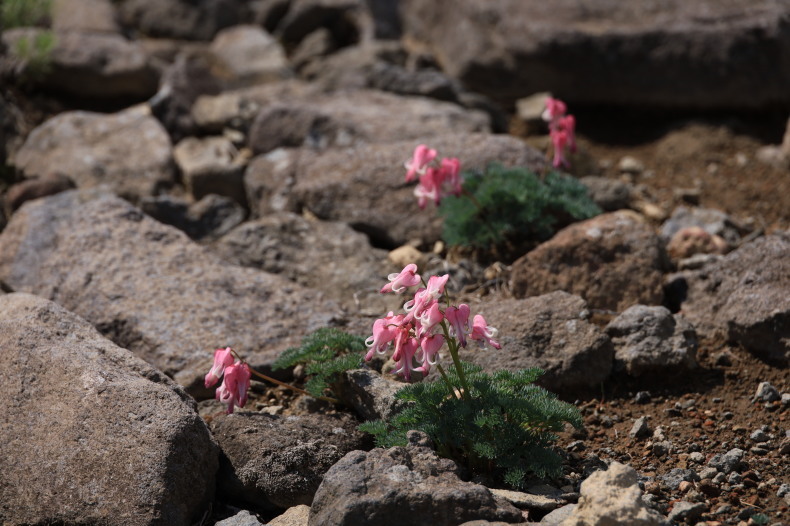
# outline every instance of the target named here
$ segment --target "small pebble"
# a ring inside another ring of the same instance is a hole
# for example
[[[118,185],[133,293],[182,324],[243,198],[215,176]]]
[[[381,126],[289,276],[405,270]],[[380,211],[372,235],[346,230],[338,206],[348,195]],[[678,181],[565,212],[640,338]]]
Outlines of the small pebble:
[[[781,397],[777,389],[768,382],[761,382],[758,387],[754,396],[753,401],[766,402],[770,402],[779,401]]]
[[[718,472],[717,468],[707,467],[702,469],[699,473],[699,477],[702,479],[712,479],[717,476]]]
[[[650,402],[651,400],[651,394],[647,391],[638,391],[634,397],[634,402],[640,404],[645,404]]]
[[[694,463],[699,464],[703,463],[705,460],[705,455],[700,452],[694,452],[689,454],[688,460]]]
[[[759,429],[750,434],[750,439],[757,443],[767,442],[770,438],[767,433],[760,429]]]

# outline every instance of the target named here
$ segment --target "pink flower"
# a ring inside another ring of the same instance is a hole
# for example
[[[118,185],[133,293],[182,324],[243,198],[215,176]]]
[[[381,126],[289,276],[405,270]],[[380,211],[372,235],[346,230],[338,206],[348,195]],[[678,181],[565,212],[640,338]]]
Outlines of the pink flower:
[[[554,153],[553,164],[554,168],[559,168],[561,166],[569,166],[569,161],[564,157],[564,152],[568,144],[569,139],[567,131],[560,129],[554,129],[556,130],[551,130],[550,135],[552,141]]]
[[[466,335],[470,330],[469,323],[470,307],[466,304],[461,304],[456,307],[451,306],[446,309],[445,316],[450,325],[450,332],[458,341],[461,347],[467,347]]]
[[[561,100],[549,97],[546,101],[546,107],[542,115],[542,119],[554,125],[558,120],[565,115],[567,111],[567,105]]]
[[[438,300],[444,293],[445,286],[449,278],[449,274],[446,274],[442,276],[431,276],[428,281],[427,285],[426,294],[430,295],[434,300]]]
[[[419,336],[430,333],[444,318],[444,315],[441,311],[438,303],[433,303],[430,308],[425,309],[419,317],[420,327]]]
[[[575,139],[575,129],[576,123],[574,115],[568,115],[561,118],[558,124],[559,129],[564,130],[567,134],[567,139],[568,146],[571,152],[576,152],[577,149]]]
[[[217,383],[227,367],[232,365],[234,361],[233,353],[230,347],[226,347],[225,349],[217,349],[214,353],[214,362],[212,367],[205,377],[204,382],[205,387],[209,388]]]
[[[444,336],[440,334],[422,336],[420,340],[420,350],[417,354],[418,361],[422,363],[419,369],[426,375],[429,371],[431,366],[435,365],[438,360],[438,352],[444,343]]]
[[[445,285],[449,278],[449,274],[441,277],[433,276],[430,277],[426,288],[419,288],[413,299],[405,303],[403,307],[407,312],[406,320],[410,321],[415,318],[422,316],[425,310],[431,308],[434,303],[439,299],[444,292]]]
[[[406,177],[406,182],[410,182],[415,179],[415,175],[422,175],[425,171],[427,165],[433,161],[437,155],[437,151],[428,147],[424,144],[420,144],[415,149],[412,158],[405,166],[408,171]]]
[[[413,358],[419,346],[418,340],[415,338],[404,338],[404,340],[397,351],[393,354],[392,358],[397,362],[399,366],[395,373],[401,375],[408,380],[411,381],[411,372],[417,370],[413,364]]]
[[[428,200],[433,200],[436,205],[441,201],[441,179],[443,175],[440,170],[433,168],[428,168],[425,173],[421,175],[419,183],[414,190],[414,194],[418,199],[418,206],[422,209],[424,209]]]
[[[480,341],[484,344],[487,343],[496,349],[501,349],[501,345],[496,341],[492,339],[497,335],[497,331],[494,327],[487,326],[486,321],[482,315],[475,315],[473,320],[472,331],[470,337],[471,339]]]
[[[402,315],[394,316],[391,310],[386,317],[375,321],[373,325],[373,335],[364,341],[369,350],[364,359],[368,361],[373,358],[374,353],[384,354],[388,345],[397,335],[396,329],[400,322],[405,317]]]
[[[390,282],[381,289],[380,293],[393,292],[400,294],[408,287],[414,286],[420,283],[421,279],[419,275],[415,273],[418,270],[417,265],[412,263],[407,265],[400,273],[395,273],[388,275],[388,279]]]
[[[458,196],[462,193],[462,180],[460,176],[460,161],[456,158],[444,158],[441,162],[441,167],[440,169],[443,173],[443,181],[448,182],[451,188],[451,193]]]
[[[223,382],[216,392],[216,398],[222,402],[228,404],[227,414],[231,414],[234,410],[234,406],[244,407],[248,398],[248,392],[250,385],[251,372],[247,364],[239,362],[225,368]]]

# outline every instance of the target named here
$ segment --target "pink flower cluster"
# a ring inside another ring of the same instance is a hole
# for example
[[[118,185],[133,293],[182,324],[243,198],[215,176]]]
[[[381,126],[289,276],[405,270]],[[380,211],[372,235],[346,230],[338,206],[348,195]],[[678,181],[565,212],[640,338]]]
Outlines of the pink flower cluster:
[[[367,352],[364,360],[369,361],[376,353],[385,354],[391,343],[394,348],[393,359],[399,364],[396,372],[410,381],[413,370],[427,375],[431,366],[437,364],[438,354],[448,334],[456,347],[467,347],[467,338],[488,344],[497,349],[502,348],[495,339],[496,329],[487,325],[483,315],[476,315],[469,325],[470,308],[467,304],[449,305],[442,310],[439,301],[444,294],[449,275],[430,277],[426,285],[418,289],[413,298],[404,304],[405,314],[388,313],[386,317],[376,320],[373,325],[373,335],[366,340]],[[419,285],[422,281],[415,264],[409,264],[400,273],[387,276],[390,282],[381,289],[382,293],[390,292],[401,293],[409,287]]]
[[[421,143],[415,149],[411,160],[404,165],[407,169],[406,182],[410,182],[419,176],[419,183],[413,192],[417,196],[419,208],[425,208],[427,201],[432,199],[437,206],[442,198],[449,193],[457,196],[461,194],[461,189],[462,180],[460,174],[460,161],[456,158],[444,158],[438,163],[434,162],[437,156],[437,151]]]
[[[248,365],[240,361],[235,361],[232,349],[228,348],[215,350],[213,367],[205,376],[205,387],[209,388],[216,384],[224,374],[223,382],[216,391],[216,398],[223,403],[228,404],[227,414],[233,413],[234,406],[243,407],[246,403],[250,386],[251,372]]]
[[[568,167],[570,164],[565,156],[567,151],[576,152],[575,131],[576,122],[574,115],[566,115],[567,107],[563,101],[549,97],[546,102],[546,108],[543,113],[541,118],[549,123],[550,135],[552,142],[554,152],[553,167],[558,168],[561,166]]]

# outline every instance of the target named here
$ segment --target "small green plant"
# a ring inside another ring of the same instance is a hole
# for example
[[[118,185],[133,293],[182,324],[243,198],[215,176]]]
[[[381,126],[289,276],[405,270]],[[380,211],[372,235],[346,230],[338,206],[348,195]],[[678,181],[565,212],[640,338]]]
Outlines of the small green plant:
[[[0,16],[2,19],[2,28],[7,29],[18,27],[29,27],[42,24],[49,16],[51,12],[52,0],[4,0],[0,6]]]
[[[305,366],[305,373],[310,376],[303,388],[314,397],[319,398],[337,382],[341,373],[350,369],[358,368],[362,360],[362,353],[365,349],[364,339],[333,328],[321,328],[305,337],[302,341],[300,346],[287,349],[278,358],[272,366],[273,370],[280,370],[299,365]]]
[[[20,68],[25,76],[31,79],[35,79],[40,78],[48,74],[52,66],[52,54],[55,44],[55,38],[53,33],[49,31],[42,31],[36,33],[32,38],[27,36],[23,36],[18,39],[15,44],[15,56],[20,62]]]
[[[549,239],[557,230],[575,221],[587,219],[602,212],[590,198],[586,187],[575,178],[551,171],[542,178],[524,167],[506,168],[493,162],[483,173],[466,173],[461,195],[444,197],[438,211],[444,218],[444,241],[450,245],[466,246],[478,249],[494,248],[494,252],[500,254],[518,255],[533,244]]]
[[[576,407],[559,400],[552,394],[533,383],[543,372],[536,368],[514,372],[501,370],[491,374],[484,373],[479,366],[461,362],[470,392],[465,399],[450,390],[445,382],[439,381],[412,384],[398,391],[396,398],[408,402],[407,407],[386,423],[380,420],[362,424],[361,429],[375,435],[378,447],[388,447],[406,444],[406,432],[415,429],[425,432],[435,443],[439,454],[463,462],[474,473],[491,472],[511,487],[521,488],[526,475],[530,473],[543,477],[559,475],[562,459],[549,448],[557,438],[555,433],[563,429],[565,421],[580,428],[582,419]],[[458,385],[460,380],[455,371],[449,368],[448,377],[451,384]]]

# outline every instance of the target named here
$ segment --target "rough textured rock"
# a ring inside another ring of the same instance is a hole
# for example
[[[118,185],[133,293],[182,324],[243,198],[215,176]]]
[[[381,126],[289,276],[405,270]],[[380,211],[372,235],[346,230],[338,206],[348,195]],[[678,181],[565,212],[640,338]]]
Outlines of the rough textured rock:
[[[292,46],[298,43],[308,35],[322,28],[328,29],[339,48],[355,43],[359,38],[362,31],[362,10],[363,2],[359,0],[291,0],[286,12],[277,25],[275,33],[286,45]]]
[[[637,0],[624,4],[616,0],[603,0],[590,5],[570,0],[560,0],[549,3],[498,0],[482,3],[472,0],[402,0],[401,7],[405,37],[433,48],[444,70],[471,88],[510,105],[520,97],[546,90],[574,103],[632,105],[697,108],[739,108],[789,104],[790,94],[786,88],[790,75],[790,42],[787,38],[787,21],[790,5],[772,0],[705,0],[693,2],[671,0],[657,4],[649,0]]]
[[[243,510],[233,516],[215,523],[215,526],[259,526],[264,525],[253,515],[247,511]],[[272,523],[266,523],[270,525]]]
[[[257,220],[246,222],[219,239],[211,248],[226,262],[260,269],[276,274],[280,274],[301,285],[323,291],[326,296],[335,300],[343,306],[346,311],[370,315],[379,315],[399,308],[404,300],[393,295],[379,294],[388,274],[400,271],[388,262],[385,251],[372,248],[366,236],[352,229],[344,223],[312,220],[287,212],[268,215]]]
[[[757,239],[744,245],[722,258],[698,270],[681,273],[680,279],[685,290],[680,312],[702,333],[709,336],[718,334],[741,344],[756,356],[783,364],[790,362],[790,233],[779,233]]]
[[[253,367],[265,369],[286,348],[297,344],[306,333],[328,324],[339,308],[314,293],[284,279],[264,272],[228,265],[189,240],[182,232],[157,222],[117,197],[85,191],[71,191],[26,204],[14,216],[0,237],[0,278],[17,291],[31,292],[53,300],[87,319],[112,340],[153,364],[197,395],[204,395],[202,377],[210,368],[213,348],[229,345],[243,354]]]
[[[248,25],[239,25],[220,31],[215,37],[210,47],[210,51],[217,58],[217,66],[220,70],[219,76],[224,79],[226,86],[241,87],[282,78],[288,75],[287,63],[284,50],[278,41],[258,26]]]
[[[3,204],[7,217],[14,211],[27,201],[56,194],[60,192],[75,188],[74,182],[67,176],[59,172],[54,172],[45,174],[41,177],[34,177],[13,185],[9,188],[4,197]]]
[[[592,176],[589,176],[579,179],[588,189],[589,194],[592,200],[604,211],[615,211],[628,208],[631,204],[634,191],[632,186],[624,182],[617,180],[604,177]]]
[[[75,31],[105,33],[118,33],[120,29],[117,20],[117,14],[114,6],[110,0],[54,0],[52,4],[52,28],[56,31]]]
[[[563,290],[583,297],[591,308],[621,311],[634,304],[661,304],[663,298],[662,283],[666,257],[658,237],[641,217],[629,210],[601,215],[572,225],[558,232],[555,236],[515,262],[512,269],[512,289],[515,297],[524,297],[538,295],[557,290]]]
[[[684,228],[676,232],[667,245],[667,252],[670,258],[674,261],[680,261],[694,256],[700,254],[715,254],[722,255],[726,253],[730,250],[730,246],[724,239],[717,235],[712,235],[700,227],[693,226]]]
[[[438,524],[456,524],[475,519],[497,520],[511,523],[523,521],[521,513],[513,506],[496,500],[486,487],[458,479],[458,467],[449,459],[441,459],[430,449],[423,447],[375,449],[369,452],[355,451],[348,454],[328,471],[314,498],[308,525],[313,526],[325,525],[348,526],[363,524],[387,526],[402,524],[404,516],[409,517],[409,523],[415,526],[434,526]]]
[[[499,351],[488,348],[480,350],[473,343],[461,352],[461,358],[480,365],[490,373],[500,369],[515,370],[532,367],[540,367],[546,372],[537,382],[555,392],[598,385],[607,378],[612,368],[613,350],[608,337],[589,321],[590,314],[584,301],[579,297],[560,291],[527,299],[496,299],[477,305],[471,305],[473,314],[483,314],[489,325],[499,329],[497,338],[502,347]]]
[[[681,316],[674,315],[663,306],[652,306],[636,305],[627,309],[610,323],[605,330],[612,340],[615,350],[615,369],[624,369],[629,375],[636,376],[646,373],[658,373],[662,372],[677,374],[697,366],[696,358],[697,342],[696,332],[691,324]]]
[[[412,184],[404,184],[405,170],[403,166],[420,140],[361,146],[354,148],[329,150],[321,153],[304,150],[277,151],[269,158],[257,157],[244,176],[250,205],[259,215],[279,210],[297,211],[307,209],[320,219],[346,222],[359,231],[366,233],[374,245],[394,248],[416,239],[429,244],[440,237],[441,220],[432,206],[421,211],[417,206]],[[454,134],[426,138],[442,157],[459,157],[463,169],[481,169],[494,160],[506,166],[520,165],[538,170],[546,165],[541,153],[512,137],[477,134]]]
[[[119,5],[120,18],[123,24],[138,29],[142,34],[152,37],[172,38],[186,40],[211,40],[219,30],[245,21],[248,14],[245,3],[232,0],[126,0]]]
[[[166,131],[144,106],[138,106],[110,115],[82,111],[64,112],[46,121],[32,131],[16,155],[14,161],[17,167],[23,171],[26,177],[43,177],[55,172],[63,173],[72,179],[80,189],[105,184],[124,197],[135,199],[152,194],[174,183],[172,160],[172,147]]]
[[[210,193],[199,201],[192,203],[166,195],[161,195],[142,199],[140,205],[142,210],[153,218],[162,223],[173,226],[186,233],[190,238],[199,241],[216,239],[227,233],[244,221],[246,214],[244,208],[231,198]]]
[[[189,137],[184,139],[176,145],[173,151],[174,158],[182,174],[185,186],[191,195],[196,199],[200,199],[210,194],[215,194],[229,197],[242,205],[246,205],[246,197],[243,179],[246,160],[238,151],[231,141],[227,138],[218,136],[205,138]]]
[[[61,91],[75,96],[107,99],[118,98],[132,98],[142,100],[154,94],[157,88],[158,76],[139,43],[128,41],[118,34],[65,31],[54,34],[55,45],[51,53],[51,69],[40,82],[51,89]],[[15,49],[15,43],[23,37],[32,42],[42,30],[30,28],[18,28],[4,31],[2,37],[4,43],[11,49]]]
[[[690,227],[696,227],[700,228],[712,236],[718,236],[731,245],[737,245],[742,237],[738,226],[730,216],[719,210],[713,209],[679,206],[673,212],[671,216],[661,227],[661,237],[666,241],[670,241],[679,232]]]
[[[345,372],[340,380],[337,391],[337,395],[344,403],[353,408],[364,421],[381,419],[387,421],[403,407],[404,402],[395,399],[394,394],[406,384],[385,377],[375,371],[368,369],[353,369]]]
[[[284,417],[259,413],[238,412],[231,415],[224,415],[214,418],[209,425],[227,460],[221,460],[218,481],[218,489],[227,498],[260,507],[286,508],[302,504],[309,505],[325,473],[348,452],[364,447],[367,441],[364,434],[356,429],[358,422],[346,415],[339,414],[334,416],[317,414]]]
[[[268,526],[307,526],[309,518],[310,508],[306,505],[299,505],[290,508],[284,513],[267,522]]]
[[[335,146],[348,146],[368,142],[391,142],[452,133],[490,132],[488,117],[481,112],[465,110],[454,104],[417,97],[406,97],[368,90],[334,92],[328,95],[299,98],[292,97],[290,101],[279,101],[275,104],[264,106],[250,129],[249,144],[254,153],[264,153],[279,147],[291,147],[308,146],[319,149]]]
[[[6,463],[0,475],[0,522],[7,524],[80,524],[189,525],[200,519],[213,497],[218,452],[208,430],[195,411],[195,404],[184,391],[160,372],[102,337],[89,323],[53,303],[35,296],[17,293],[0,296],[0,377],[8,397],[0,410],[0,454]]]
[[[638,485],[636,471],[632,468],[614,461],[606,471],[596,471],[581,484],[581,496],[578,504],[569,517],[562,522],[561,526],[614,526],[622,524],[637,526],[665,526],[666,522],[661,515],[647,507],[641,498],[641,492]]]

